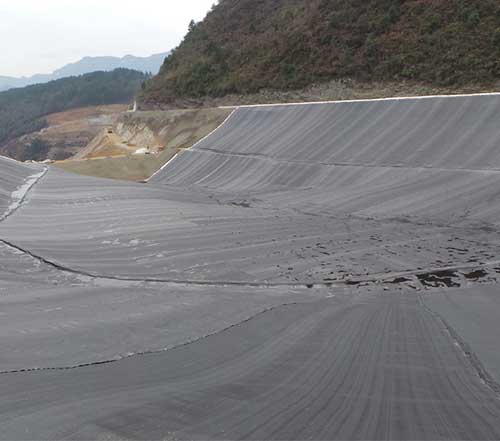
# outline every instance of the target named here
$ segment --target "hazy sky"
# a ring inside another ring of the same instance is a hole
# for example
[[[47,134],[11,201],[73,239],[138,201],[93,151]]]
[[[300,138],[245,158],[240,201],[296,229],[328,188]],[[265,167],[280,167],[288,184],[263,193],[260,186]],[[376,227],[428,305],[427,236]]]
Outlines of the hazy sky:
[[[201,20],[216,0],[19,0],[0,0],[0,75],[13,76],[27,76],[37,73],[48,73],[70,62],[74,62],[85,56],[113,55],[120,56],[128,54],[144,56],[166,51],[178,45],[185,34],[191,19]]]

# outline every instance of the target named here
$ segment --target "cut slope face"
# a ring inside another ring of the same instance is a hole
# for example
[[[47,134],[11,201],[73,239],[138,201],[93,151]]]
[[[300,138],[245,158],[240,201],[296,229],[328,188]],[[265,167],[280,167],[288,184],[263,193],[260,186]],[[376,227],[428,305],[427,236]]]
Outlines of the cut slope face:
[[[123,114],[114,126],[110,133],[109,126],[86,147],[71,159],[57,164],[62,169],[80,174],[118,179],[142,181],[147,179],[156,171],[167,162],[180,150],[191,146],[214,130],[231,113],[231,109],[216,109],[180,110],[145,112],[133,112]],[[137,152],[144,152],[152,154],[134,154]]]
[[[500,204],[492,204],[500,184],[500,125],[497,120],[500,110],[500,95],[412,99],[399,99],[302,105],[246,107],[239,108],[220,130],[177,159],[150,181],[173,185],[197,185],[225,193],[265,195],[275,205],[283,202],[314,211],[356,212],[401,215],[424,215],[454,218],[467,212],[470,216],[494,222]]]
[[[448,169],[500,169],[500,126],[499,122],[500,94],[487,96],[447,97],[381,100],[316,104],[243,107],[238,109],[227,123],[216,134],[196,146],[197,151],[211,152],[248,157],[268,158],[277,161],[322,165],[346,165],[441,168]]]
[[[427,167],[453,169],[500,169],[500,151],[497,146],[500,139],[500,126],[498,118],[500,111],[500,95],[490,96],[396,100],[309,105],[244,108],[233,117],[233,126],[229,125],[225,128],[228,132],[236,126],[238,130],[233,132],[234,139],[223,138],[216,146],[225,153],[252,154],[288,161],[303,161],[307,163],[383,166]],[[204,144],[198,148],[208,150],[211,146]]]

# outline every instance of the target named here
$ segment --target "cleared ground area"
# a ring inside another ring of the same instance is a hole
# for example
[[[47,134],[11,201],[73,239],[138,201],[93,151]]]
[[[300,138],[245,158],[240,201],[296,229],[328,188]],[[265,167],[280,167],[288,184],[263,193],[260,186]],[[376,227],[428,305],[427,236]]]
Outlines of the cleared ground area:
[[[202,109],[159,111],[143,111],[123,113],[114,124],[110,134],[109,126],[93,139],[88,145],[72,158],[65,161],[59,161],[55,165],[64,170],[83,175],[124,180],[143,181],[148,178],[181,150],[190,147],[218,127],[230,113],[232,109],[216,109]]]
[[[21,172],[25,166],[3,161],[21,176],[2,190],[6,194],[23,189],[22,201],[0,224],[0,344],[4,350],[0,359],[0,437],[7,439],[429,439],[500,439],[500,414],[498,342],[500,255],[500,124],[500,95],[300,105],[238,108],[215,133],[177,156],[144,185],[79,176],[56,169]]]

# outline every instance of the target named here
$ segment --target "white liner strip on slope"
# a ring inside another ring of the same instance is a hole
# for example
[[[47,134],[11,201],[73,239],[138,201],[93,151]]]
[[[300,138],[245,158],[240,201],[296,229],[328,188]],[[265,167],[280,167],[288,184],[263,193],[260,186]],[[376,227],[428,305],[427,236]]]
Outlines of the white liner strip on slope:
[[[223,122],[212,131],[194,144],[188,149],[191,149],[195,147],[199,144],[212,135],[217,131],[223,126],[224,126],[234,113],[236,112],[237,108],[235,108],[234,109]],[[159,173],[165,168],[174,160],[178,157],[179,154],[177,153],[159,169],[149,177],[145,182],[149,182],[153,177]],[[233,108],[234,107],[227,107],[229,108]]]
[[[0,216],[0,222],[4,221],[7,218],[13,214],[23,203],[25,199],[27,194],[31,189],[46,173],[48,169],[44,168],[41,172],[28,176],[22,184],[16,190],[11,193],[11,201],[4,214]]]
[[[420,100],[440,98],[463,98],[470,97],[493,96],[500,96],[500,92],[493,92],[489,93],[464,94],[444,95],[432,95],[418,96],[396,97],[364,99],[341,100],[321,101],[304,102],[284,103],[255,104],[253,105],[243,105],[236,107],[243,108],[267,107],[280,106],[294,106],[320,104],[340,104],[357,103],[378,102],[391,101],[414,100]],[[222,106],[219,108],[225,109],[234,108],[234,106]]]

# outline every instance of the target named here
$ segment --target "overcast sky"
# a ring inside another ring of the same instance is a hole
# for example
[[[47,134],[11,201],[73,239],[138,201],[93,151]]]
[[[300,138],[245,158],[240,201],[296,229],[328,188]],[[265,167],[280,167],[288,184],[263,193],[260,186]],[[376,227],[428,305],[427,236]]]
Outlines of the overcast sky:
[[[48,73],[70,62],[74,62],[85,56],[94,56],[107,55],[122,56],[128,54],[143,56],[166,51],[178,45],[187,31],[188,25],[191,19],[198,21],[204,17],[215,0],[6,0],[0,0],[0,75],[13,76],[28,76],[38,73]]]

